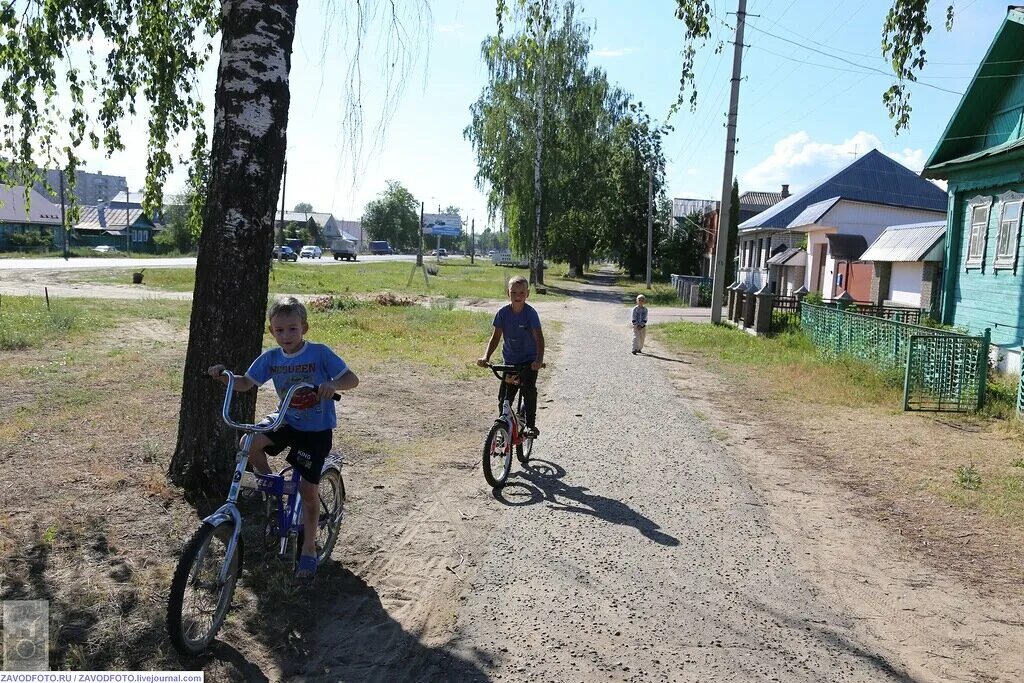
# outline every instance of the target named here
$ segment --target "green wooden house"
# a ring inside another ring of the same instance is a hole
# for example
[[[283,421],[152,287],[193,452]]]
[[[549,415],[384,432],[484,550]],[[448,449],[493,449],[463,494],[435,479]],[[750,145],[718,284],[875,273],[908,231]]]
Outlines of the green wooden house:
[[[943,279],[940,308],[943,323],[966,327],[976,334],[990,328],[999,368],[1012,371],[1020,368],[1020,349],[1024,339],[1024,265],[1021,261],[1021,217],[1024,212],[1024,65],[1024,6],[1011,6],[987,53],[923,171],[924,177],[947,180],[949,197]]]

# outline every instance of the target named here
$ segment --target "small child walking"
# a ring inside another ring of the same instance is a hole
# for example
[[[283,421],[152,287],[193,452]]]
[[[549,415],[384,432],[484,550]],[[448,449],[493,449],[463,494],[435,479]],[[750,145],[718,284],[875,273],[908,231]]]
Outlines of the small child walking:
[[[646,326],[648,318],[648,310],[646,306],[646,298],[643,294],[636,296],[636,305],[632,310],[633,341],[632,342],[632,354],[635,355],[641,353],[645,342]]]

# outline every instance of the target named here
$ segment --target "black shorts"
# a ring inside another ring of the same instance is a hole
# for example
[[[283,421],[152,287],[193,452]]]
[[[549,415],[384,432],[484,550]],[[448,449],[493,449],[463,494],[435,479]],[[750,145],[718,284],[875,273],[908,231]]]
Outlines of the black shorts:
[[[285,423],[278,430],[265,433],[272,443],[263,450],[270,456],[277,455],[286,448],[291,448],[286,460],[299,472],[302,478],[313,484],[319,484],[324,463],[331,450],[333,431],[329,430],[311,432],[298,430]]]

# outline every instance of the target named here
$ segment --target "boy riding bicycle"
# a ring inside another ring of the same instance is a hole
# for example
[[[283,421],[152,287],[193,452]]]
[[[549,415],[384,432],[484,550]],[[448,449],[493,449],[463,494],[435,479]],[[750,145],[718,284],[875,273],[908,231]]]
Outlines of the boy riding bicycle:
[[[332,447],[332,432],[337,423],[333,399],[336,392],[355,388],[360,381],[343,360],[326,345],[305,341],[303,337],[308,332],[307,311],[303,304],[294,297],[282,297],[271,306],[268,313],[269,330],[280,347],[267,350],[252,363],[243,377],[236,376],[234,391],[243,393],[272,379],[277,394],[283,398],[293,384],[304,383],[318,387],[317,391],[299,390],[286,412],[284,425],[274,432],[256,434],[252,441],[249,459],[258,474],[272,474],[266,455],[277,455],[286,448],[291,448],[286,460],[302,475],[299,486],[301,497],[306,503],[302,507],[304,529],[316,529],[318,521],[318,487],[324,462]],[[303,544],[296,574],[298,579],[313,579],[317,568],[316,533],[306,533],[303,537]],[[221,375],[225,367],[220,363],[209,368],[208,373],[226,384],[227,378]]]
[[[508,281],[509,304],[502,307],[496,314],[493,322],[494,330],[485,350],[485,355],[476,362],[479,367],[486,367],[499,341],[503,339],[502,356],[505,364],[526,366],[520,370],[518,385],[501,382],[498,398],[498,411],[501,412],[504,399],[513,400],[517,389],[522,389],[526,426],[522,434],[528,438],[536,438],[540,432],[536,426],[537,398],[536,380],[538,370],[543,366],[544,350],[544,339],[538,314],[534,308],[526,303],[529,293],[529,282],[524,276],[515,276]]]

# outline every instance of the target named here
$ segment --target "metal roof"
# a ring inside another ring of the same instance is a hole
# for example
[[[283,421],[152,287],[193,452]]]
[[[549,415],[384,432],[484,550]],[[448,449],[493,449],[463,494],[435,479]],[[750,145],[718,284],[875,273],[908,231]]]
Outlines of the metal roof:
[[[77,230],[110,230],[121,231],[125,230],[126,209],[110,209],[105,207],[83,206],[80,210],[80,221],[73,227]],[[127,211],[129,222],[133,227],[145,227],[154,228],[153,224],[140,208],[129,208]]]
[[[826,237],[829,243],[829,252],[833,259],[837,260],[852,261],[862,260],[862,254],[867,250],[867,241],[862,235],[850,234],[840,234],[827,234]]]
[[[739,195],[739,199],[741,207],[759,208],[767,208],[773,206],[789,195],[784,195],[780,192],[748,191]]]
[[[834,206],[843,198],[840,197],[835,197],[807,206],[787,227],[792,229],[797,227],[814,224],[824,216]]]
[[[807,260],[807,253],[803,248],[790,247],[768,259],[767,265],[790,266],[806,266]]]
[[[945,213],[948,200],[946,192],[877,150],[873,149],[826,178],[800,193],[794,194],[770,208],[740,224],[740,230],[773,229],[784,229],[810,205],[835,197],[861,202],[928,210]]]
[[[863,261],[899,262],[942,261],[941,245],[944,241],[946,229],[946,221],[889,226],[860,257]]]

